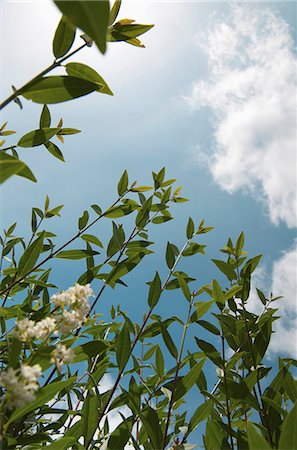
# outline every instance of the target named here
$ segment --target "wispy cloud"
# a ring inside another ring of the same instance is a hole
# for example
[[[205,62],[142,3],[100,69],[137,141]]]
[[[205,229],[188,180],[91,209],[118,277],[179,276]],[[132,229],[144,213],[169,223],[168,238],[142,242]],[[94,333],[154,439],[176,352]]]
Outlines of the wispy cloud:
[[[288,26],[285,21],[266,6],[252,8],[249,3],[232,6],[230,17],[226,20],[216,23],[204,40],[203,46],[209,61],[210,81],[197,81],[188,100],[193,107],[200,108],[206,105],[213,110],[215,131],[212,154],[207,154],[209,167],[215,181],[224,189],[231,193],[241,189],[248,190],[254,197],[267,205],[272,222],[284,221],[289,227],[297,226],[296,201],[296,111],[297,61],[292,37]]]

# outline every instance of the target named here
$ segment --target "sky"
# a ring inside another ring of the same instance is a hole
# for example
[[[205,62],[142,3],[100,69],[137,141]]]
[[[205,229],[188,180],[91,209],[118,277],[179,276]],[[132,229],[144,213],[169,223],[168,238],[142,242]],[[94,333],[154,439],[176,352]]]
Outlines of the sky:
[[[53,205],[64,204],[63,217],[52,225],[62,241],[74,233],[78,216],[93,202],[106,206],[116,197],[116,184],[124,169],[142,184],[149,184],[152,170],[156,171],[165,166],[169,178],[176,178],[189,202],[173,208],[174,221],[154,229],[152,233],[156,252],[137,275],[131,274],[129,281],[135,294],[132,299],[123,289],[107,292],[101,303],[104,314],[114,302],[140,316],[144,310],[138,296],[143,295],[143,282],[152,279],[156,269],[164,273],[164,256],[167,240],[182,247],[185,237],[185,226],[190,215],[197,224],[202,218],[216,229],[202,239],[207,245],[207,257],[200,256],[182,266],[202,284],[221,277],[209,259],[220,257],[219,249],[225,245],[229,236],[234,239],[244,230],[249,255],[264,254],[255,276],[253,288],[258,287],[268,294],[285,296],[279,303],[281,318],[275,326],[269,358],[273,361],[279,355],[297,357],[296,267],[297,263],[296,234],[296,21],[296,2],[217,2],[125,1],[119,17],[136,19],[138,23],[152,23],[156,26],[141,38],[147,48],[141,49],[122,43],[110,43],[104,57],[94,48],[82,50],[72,61],[87,63],[101,74],[114,92],[114,97],[94,94],[63,104],[53,105],[50,109],[54,123],[63,117],[64,125],[82,130],[78,135],[66,137],[63,148],[66,164],[61,163],[41,148],[21,149],[20,156],[38,177],[37,185],[19,177],[7,181],[0,189],[2,229],[17,220],[20,234],[29,234],[31,206],[42,206],[47,193]],[[48,1],[22,1],[2,0],[1,5],[1,68],[0,79],[1,99],[11,94],[11,84],[19,87],[52,62],[51,43],[60,15],[54,4]],[[25,100],[22,112],[15,104],[9,105],[1,115],[1,122],[8,120],[8,127],[18,130],[17,137],[38,126],[41,107]],[[74,283],[79,270],[77,264],[58,261],[55,266],[55,276],[63,289]],[[178,299],[174,303],[174,313],[184,318],[186,305]],[[104,239],[108,235],[111,225],[105,222],[96,230]],[[261,305],[253,292],[250,301],[250,308],[258,312]],[[169,299],[165,299],[159,313],[167,314]],[[15,142],[13,135],[6,144]],[[79,36],[75,45],[81,44]]]

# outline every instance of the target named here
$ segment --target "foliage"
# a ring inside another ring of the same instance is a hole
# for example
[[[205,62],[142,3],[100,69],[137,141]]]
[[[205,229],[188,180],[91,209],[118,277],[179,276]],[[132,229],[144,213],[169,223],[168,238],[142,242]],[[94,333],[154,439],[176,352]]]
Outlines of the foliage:
[[[171,212],[172,204],[185,202],[180,189],[163,169],[152,173],[152,182],[149,187],[130,182],[126,169],[118,182],[116,200],[106,208],[94,205],[84,211],[77,224],[77,232],[61,245],[48,224],[60,216],[63,205],[52,206],[47,196],[43,208],[32,207],[31,236],[27,242],[18,232],[16,222],[6,229],[1,237],[0,289],[1,361],[0,384],[1,388],[0,445],[6,449],[93,449],[97,448],[122,449],[129,443],[136,449],[192,449],[197,446],[188,442],[193,432],[199,427],[205,449],[294,449],[297,441],[296,410],[297,387],[291,371],[297,364],[293,359],[279,359],[277,373],[271,378],[272,368],[265,365],[264,361],[277,315],[276,299],[256,290],[264,311],[258,315],[249,311],[251,280],[262,256],[248,257],[244,247],[244,233],[221,249],[224,259],[213,259],[220,282],[215,279],[207,285],[198,286],[194,277],[181,269],[184,258],[205,259],[205,247],[201,237],[213,229],[202,221],[198,224],[189,217],[185,230],[185,240],[182,249],[171,242],[167,243],[165,253],[166,270],[152,271],[147,290],[145,312],[141,323],[134,322],[127,312],[113,305],[108,319],[103,319],[95,309],[106,290],[127,287],[130,272],[138,270],[143,260],[153,252],[153,243],[149,238],[151,228],[173,219]],[[123,41],[142,48],[138,37],[150,29],[151,25],[139,25],[128,19],[116,21],[121,2],[117,0],[109,12],[109,1],[55,2],[63,14],[53,40],[54,63],[2,103],[1,109],[13,100],[21,105],[19,96],[43,104],[38,129],[28,132],[13,146],[0,148],[1,182],[16,174],[37,181],[30,169],[19,158],[16,148],[43,146],[54,156],[63,161],[63,153],[51,139],[78,133],[76,129],[63,127],[63,121],[52,127],[48,104],[71,100],[94,91],[113,95],[105,80],[91,68],[72,61],[65,66],[67,75],[45,77],[47,73],[59,66],[67,59],[94,41],[101,52],[105,51],[107,41]],[[85,269],[66,292],[59,293],[51,274],[55,258],[85,261]],[[112,222],[112,235],[106,243],[93,231],[94,225],[104,223],[105,218]],[[172,304],[169,317],[160,317],[157,307],[164,298]],[[71,52],[77,27],[85,32],[83,45]],[[173,313],[176,300],[185,303],[185,314],[182,319]],[[112,374],[115,384],[104,392],[101,388],[105,374]],[[120,416],[120,425],[110,430],[110,417],[116,410]],[[213,387],[205,374],[216,368],[216,382]],[[98,280],[102,285],[94,294],[89,284]],[[187,407],[189,395],[197,402],[194,411]],[[13,133],[4,124],[0,130],[2,137]]]

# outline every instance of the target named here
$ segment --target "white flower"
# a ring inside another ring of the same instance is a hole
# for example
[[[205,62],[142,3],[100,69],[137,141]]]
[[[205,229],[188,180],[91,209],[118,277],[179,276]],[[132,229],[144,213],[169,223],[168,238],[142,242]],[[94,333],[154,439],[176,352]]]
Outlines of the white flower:
[[[19,321],[17,321],[16,328],[13,332],[13,336],[17,338],[17,339],[21,341],[26,342],[33,340],[35,336],[35,331],[34,329],[35,325],[35,321],[30,320],[27,318],[24,319]]]
[[[52,362],[57,366],[58,370],[61,370],[61,368],[64,363],[68,363],[72,362],[74,355],[74,353],[72,349],[68,349],[64,344],[58,343],[55,350],[53,351],[51,355],[52,355],[51,362]]]
[[[21,407],[35,400],[35,392],[39,389],[38,379],[42,372],[41,367],[37,364],[33,366],[29,366],[21,363],[20,369],[16,370],[12,368],[8,368],[7,370],[0,373],[0,386],[4,387],[6,391],[4,399],[7,408],[10,410]]]
[[[51,298],[51,300],[54,305],[62,308],[66,306],[73,306],[75,303],[78,307],[82,301],[86,300],[93,295],[93,291],[88,284],[84,286],[77,283],[76,282],[75,286],[70,287],[67,291],[63,291],[59,294],[54,294]]]
[[[48,337],[51,333],[55,331],[57,324],[55,319],[53,318],[48,317],[44,319],[36,323],[36,324],[34,328],[35,337],[42,340]]]

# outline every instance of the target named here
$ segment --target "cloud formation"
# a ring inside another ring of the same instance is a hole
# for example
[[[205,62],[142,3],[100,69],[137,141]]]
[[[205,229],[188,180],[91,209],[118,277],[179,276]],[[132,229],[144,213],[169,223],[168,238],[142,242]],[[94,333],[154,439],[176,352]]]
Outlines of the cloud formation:
[[[204,39],[203,47],[208,57],[210,73],[210,81],[197,81],[188,100],[193,107],[209,106],[212,110],[215,118],[215,130],[212,155],[208,155],[209,168],[215,181],[225,190],[231,193],[241,189],[247,190],[257,199],[266,205],[273,223],[285,222],[289,228],[297,226],[296,173],[296,107],[297,63],[293,40],[287,23],[270,9],[264,6],[252,8],[250,4],[238,4],[233,6],[228,20],[217,23]]]

